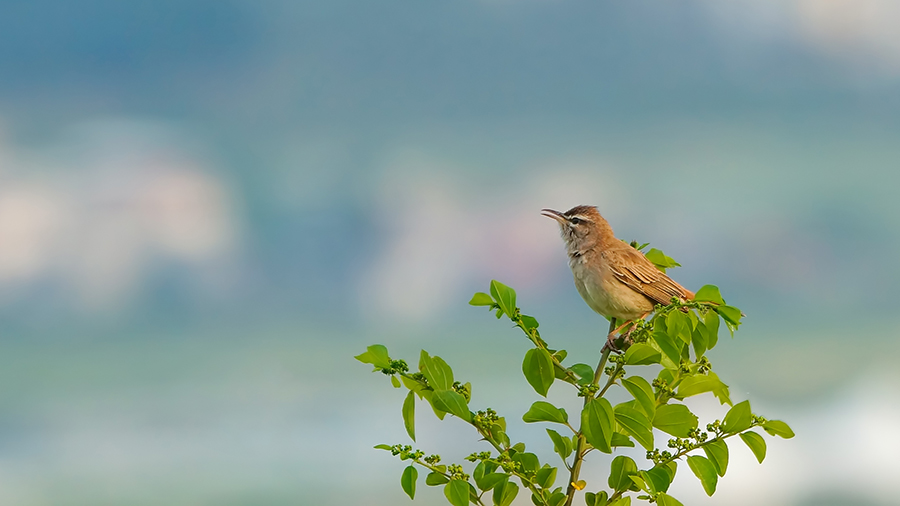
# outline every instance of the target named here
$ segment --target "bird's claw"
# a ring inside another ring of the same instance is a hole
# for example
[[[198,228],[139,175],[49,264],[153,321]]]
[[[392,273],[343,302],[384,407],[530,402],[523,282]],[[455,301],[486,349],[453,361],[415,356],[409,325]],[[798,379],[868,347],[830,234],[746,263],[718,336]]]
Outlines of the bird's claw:
[[[603,347],[609,349],[615,353],[621,353],[627,350],[633,343],[631,336],[634,326],[631,326],[625,333],[618,335],[614,332],[607,335],[607,344]],[[619,340],[619,344],[615,343]]]

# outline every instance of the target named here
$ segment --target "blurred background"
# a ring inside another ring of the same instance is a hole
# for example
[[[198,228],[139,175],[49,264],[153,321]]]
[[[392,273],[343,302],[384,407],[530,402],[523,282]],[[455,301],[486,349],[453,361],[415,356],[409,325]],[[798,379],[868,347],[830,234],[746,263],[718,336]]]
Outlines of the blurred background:
[[[555,223],[539,215],[540,208],[596,204],[622,239],[648,241],[685,265],[670,274],[691,289],[711,282],[749,316],[733,340],[725,337],[709,356],[736,400],[751,399],[755,412],[790,422],[798,436],[792,440],[771,439],[763,466],[739,443],[733,445],[728,474],[710,499],[689,472],[682,472],[671,493],[688,505],[897,505],[900,344],[893,297],[900,279],[900,30],[900,4],[891,0],[693,0],[678,2],[583,0],[459,0],[439,2],[160,0],[153,2],[7,0],[0,7],[0,503],[7,505],[406,505],[399,483],[403,464],[371,446],[407,442],[400,415],[403,393],[351,357],[377,342],[414,364],[421,348],[445,358],[474,389],[473,407],[493,407],[509,418],[511,431],[540,453],[552,449],[542,427],[521,424],[522,407],[537,399],[519,373],[527,342],[504,322],[465,303],[494,277],[517,289],[522,310],[539,318],[546,340],[594,362],[607,326],[576,294]],[[421,404],[417,446],[452,461],[479,447],[472,432],[453,419],[439,425]],[[604,457],[593,455],[586,467],[591,490],[605,484]],[[725,413],[714,400],[701,397],[693,405],[706,421]],[[420,485],[418,504],[446,504],[441,490]],[[577,402],[557,385],[550,399],[577,412]]]

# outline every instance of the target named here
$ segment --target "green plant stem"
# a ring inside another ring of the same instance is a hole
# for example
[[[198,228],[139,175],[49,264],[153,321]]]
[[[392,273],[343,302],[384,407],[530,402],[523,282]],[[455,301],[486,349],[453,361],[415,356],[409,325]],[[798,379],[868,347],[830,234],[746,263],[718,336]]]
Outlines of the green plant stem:
[[[609,347],[605,347],[602,352],[600,360],[596,369],[594,373],[594,377],[592,383],[594,385],[598,385],[607,361],[611,351]]]
[[[742,431],[726,434],[719,434],[715,437],[699,444],[692,448],[683,450],[679,452],[657,465],[665,465],[684,456],[693,451],[701,448],[714,442],[723,440],[740,434],[752,428],[760,426],[760,424],[752,423],[748,428]]]
[[[622,496],[625,491],[616,491],[609,497],[606,504],[611,504],[620,497]]]
[[[537,334],[535,329],[530,330],[526,328],[520,316],[517,319],[513,320],[517,327],[521,329],[535,346],[549,352],[546,344]],[[551,352],[550,356],[555,368],[564,373],[571,381],[571,383],[577,387],[577,382],[579,379],[571,370],[564,366],[562,364]]]
[[[611,386],[615,383],[624,367],[621,363],[617,363],[612,375],[610,375],[609,379],[606,384],[598,393],[594,398],[601,398]]]
[[[564,506],[571,506],[577,489],[575,484],[578,480],[583,460],[586,453],[586,440],[583,434],[578,432],[578,441],[576,447],[573,463],[571,467],[566,499]],[[600,379],[611,351],[609,347],[604,345],[599,362],[594,374],[592,385],[599,386]],[[616,327],[616,319],[611,317],[610,322],[609,333],[613,332]],[[586,396],[584,402],[585,406],[594,399],[590,396]]]

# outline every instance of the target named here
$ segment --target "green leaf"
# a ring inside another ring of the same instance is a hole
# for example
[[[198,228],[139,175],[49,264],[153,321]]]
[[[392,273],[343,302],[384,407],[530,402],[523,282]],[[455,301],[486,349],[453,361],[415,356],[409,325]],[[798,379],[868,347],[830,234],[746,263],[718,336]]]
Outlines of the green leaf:
[[[485,475],[479,487],[480,488],[485,491],[493,489],[497,484],[509,478],[507,474],[493,472]]]
[[[716,373],[710,371],[706,374],[710,377],[713,378],[719,382],[720,387],[714,390],[713,391],[714,396],[719,400],[720,404],[728,404],[730,407],[732,404],[729,392],[729,387],[725,384],[720,381]]]
[[[426,477],[425,483],[429,486],[436,486],[444,484],[450,481],[446,476],[440,473],[436,472],[430,472]]]
[[[424,386],[422,382],[409,378],[405,376],[400,377],[402,385],[408,388],[409,390],[415,392],[421,399],[423,396],[423,392],[426,391]]]
[[[653,426],[660,430],[674,436],[684,438],[689,437],[689,431],[698,427],[698,418],[684,404],[666,404],[657,408],[653,421]]]
[[[468,482],[455,479],[448,482],[444,489],[444,493],[449,502],[454,506],[467,506],[469,502],[469,486]]]
[[[447,412],[441,409],[435,405],[434,400],[434,390],[421,390],[421,396],[429,403],[438,419],[443,420],[447,413]]]
[[[624,496],[615,500],[615,501],[608,505],[609,506],[631,506],[631,496]]]
[[[518,485],[515,483],[507,480],[500,485],[495,486],[493,494],[493,501],[495,506],[510,506],[514,500],[518,493],[519,489]]]
[[[615,419],[624,430],[629,434],[634,437],[636,441],[648,450],[653,450],[654,446],[652,428],[650,420],[641,412],[625,404],[620,404],[615,407],[614,412]]]
[[[742,316],[740,309],[730,306],[724,305],[715,307],[714,309],[729,325],[729,329],[732,330],[740,325]]]
[[[494,465],[490,467],[485,466],[485,462],[480,462],[476,468],[472,476],[475,481],[478,488],[485,491],[490,490],[495,487],[499,483],[509,478],[507,474],[493,472]]]
[[[719,326],[720,322],[718,313],[709,309],[703,317],[703,325],[706,331],[707,343],[707,349],[713,349],[717,343]]]
[[[662,492],[667,491],[672,479],[667,468],[656,466],[646,471],[640,471],[640,474],[644,481],[653,493]]]
[[[490,306],[494,305],[494,301],[491,296],[485,293],[481,292],[476,292],[473,296],[469,303],[470,305],[475,306]]]
[[[640,343],[632,344],[625,353],[625,365],[646,365],[659,363],[661,358],[661,353],[648,344]]]
[[[715,467],[716,471],[719,476],[724,476],[726,472],[729,458],[729,452],[727,444],[724,440],[719,439],[708,443],[703,446],[703,449],[707,457]]]
[[[665,255],[662,251],[652,247],[645,255],[647,259],[651,261],[659,270],[665,273],[667,268],[676,267],[680,266],[680,264],[674,261],[672,258]]]
[[[795,435],[791,428],[785,422],[778,420],[770,420],[765,423],[762,426],[765,431],[771,435],[776,436],[776,435],[786,439],[790,439]]]
[[[656,498],[657,506],[682,506],[684,505],[671,496],[664,493],[659,493]]]
[[[405,468],[401,477],[401,485],[404,491],[412,499],[414,499],[416,487],[416,482],[418,475],[417,469],[411,465]]]
[[[664,368],[659,371],[657,378],[664,381],[670,385],[675,381],[674,373],[675,369],[670,369]]]
[[[732,433],[741,432],[749,428],[752,423],[752,415],[749,401],[746,400],[733,406],[724,417],[722,425],[722,430],[727,433]]]
[[[635,486],[631,489],[637,488],[637,489],[649,492],[649,488],[646,482],[642,476],[640,472],[636,475],[630,476],[630,478]]]
[[[691,341],[691,329],[689,319],[687,315],[680,311],[672,310],[666,317],[667,334],[675,340],[679,340],[685,344],[689,344]]]
[[[563,506],[566,500],[567,496],[558,487],[557,490],[553,492],[550,496],[547,501],[547,506]]]
[[[539,325],[538,321],[534,317],[526,315],[521,315],[521,319],[524,327],[529,330],[534,329],[538,329]],[[559,359],[561,363],[565,356],[565,351],[563,351],[563,357]]]
[[[472,477],[476,483],[476,485],[480,483],[478,482],[483,478],[485,474],[492,472],[492,469],[488,468],[493,466],[493,463],[488,462],[486,465],[485,461],[480,461],[476,466],[472,474]]]
[[[674,480],[677,471],[677,461],[669,461],[665,466],[661,466],[662,469],[666,471],[669,477],[669,481],[671,484]]]
[[[465,398],[460,394],[451,390],[434,391],[433,398],[434,407],[454,415],[466,421],[471,421],[471,413],[468,408]]]
[[[650,418],[654,416],[656,408],[656,400],[650,383],[642,377],[638,376],[632,376],[627,378],[622,378],[622,384],[631,395],[632,395],[646,415]]]
[[[550,467],[545,465],[545,466],[538,470],[536,474],[536,480],[539,485],[544,488],[551,488],[554,483],[556,479],[558,469],[555,467]]]
[[[523,364],[522,369],[527,381],[533,387],[536,392],[545,397],[555,378],[554,373],[554,368],[551,356],[546,350],[539,348],[532,348],[526,352]]]
[[[501,427],[499,424],[495,423],[490,426],[490,434],[494,441],[501,446],[505,447],[509,446],[510,441],[508,436],[505,432],[505,428]]]
[[[594,373],[593,368],[589,365],[581,363],[577,363],[569,367],[580,379],[576,382],[580,385],[584,385],[588,384],[592,382]]]
[[[419,368],[427,380],[430,387],[436,391],[441,390],[450,390],[454,382],[452,370],[440,357],[436,356],[432,357],[424,350],[422,350],[420,356]]]
[[[718,477],[716,467],[705,457],[695,455],[687,458],[688,465],[692,471],[698,478],[708,496],[712,496],[716,488]]]
[[[677,391],[677,395],[680,399],[708,392],[712,392],[721,388],[722,384],[716,375],[708,375],[696,374],[684,378],[679,385]]]
[[[669,368],[674,368],[680,363],[681,355],[681,349],[683,344],[680,339],[676,339],[669,335],[664,319],[659,318],[656,322],[652,336],[653,339],[659,347],[662,353],[669,361],[668,364],[664,359],[662,362],[663,366]]]
[[[402,414],[405,428],[408,434],[413,441],[415,441],[415,396],[414,392],[410,391],[405,398],[402,408]]]
[[[764,438],[755,432],[751,431],[747,431],[738,435],[751,450],[753,452],[759,463],[762,463],[766,455],[766,451],[767,447]]]
[[[708,344],[707,331],[702,323],[699,323],[691,334],[692,343],[694,348],[695,354],[698,359],[703,356],[708,349]],[[692,311],[691,315],[693,315]]]
[[[704,285],[695,294],[694,300],[700,302],[711,302],[720,305],[725,305],[725,302],[721,295],[718,287],[714,285]]]
[[[627,490],[632,487],[633,483],[629,476],[638,474],[638,468],[634,460],[629,457],[623,455],[619,455],[611,462],[610,473],[608,480],[609,487],[618,492]]]
[[[388,451],[392,451],[392,446],[384,444],[380,444],[373,447],[375,449],[379,449]]]
[[[490,289],[491,294],[496,301],[503,313],[507,315],[511,319],[515,319],[516,303],[516,294],[513,289],[495,280],[491,280]]]
[[[585,493],[585,501],[587,506],[605,506],[608,500],[608,495],[605,491],[601,491],[596,493],[588,492]]]
[[[523,416],[523,421],[527,423],[541,422],[543,421],[563,424],[568,421],[567,415],[565,411],[556,407],[549,403],[544,401],[536,401],[531,407]]]
[[[534,453],[526,452],[519,452],[512,456],[512,460],[521,464],[524,471],[533,473],[537,472],[540,467],[540,463],[538,457]]]
[[[554,445],[554,450],[559,454],[561,458],[565,460],[571,453],[573,451],[571,439],[562,436],[552,429],[546,429],[547,432]]]
[[[634,447],[635,445],[632,439],[628,435],[618,432],[613,432],[611,439],[610,446],[615,448],[616,447]]]
[[[368,363],[373,365],[377,368],[385,369],[390,367],[390,359],[388,355],[388,351],[386,347],[382,345],[376,344],[367,347],[367,351],[355,357],[354,358],[364,363]]]
[[[611,442],[614,424],[614,414],[609,401],[604,398],[600,398],[592,400],[585,405],[582,412],[581,427],[582,432],[589,443],[603,453],[611,453]]]

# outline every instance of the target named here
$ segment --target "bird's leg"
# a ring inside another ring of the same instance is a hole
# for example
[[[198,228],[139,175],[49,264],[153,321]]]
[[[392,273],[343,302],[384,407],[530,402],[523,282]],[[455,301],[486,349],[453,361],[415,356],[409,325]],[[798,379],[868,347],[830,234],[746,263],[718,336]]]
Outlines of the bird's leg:
[[[631,327],[623,334],[624,344],[627,344],[626,348],[633,344],[633,340],[631,339],[631,335],[638,325],[638,323],[643,321],[651,312],[647,312],[637,319],[631,321]]]
[[[611,338],[614,338],[615,334],[616,322],[616,318],[610,318],[609,331],[607,336],[607,340],[600,352],[605,352],[607,349],[611,351],[616,349],[613,342]]]
[[[633,343],[630,337],[632,333],[637,326],[638,322],[647,317],[651,313],[649,312],[636,319],[627,321],[608,334],[607,339],[607,346],[613,351],[618,352],[623,351],[629,347]],[[621,335],[623,348],[619,349],[615,344],[617,337],[617,333],[627,326],[630,326],[626,332]]]
[[[607,342],[605,347],[617,353],[622,351],[616,346],[615,341],[616,341],[618,332],[627,326],[633,323],[631,320],[626,321],[626,322],[610,331],[607,337]],[[611,320],[611,329],[614,325],[613,320]]]

